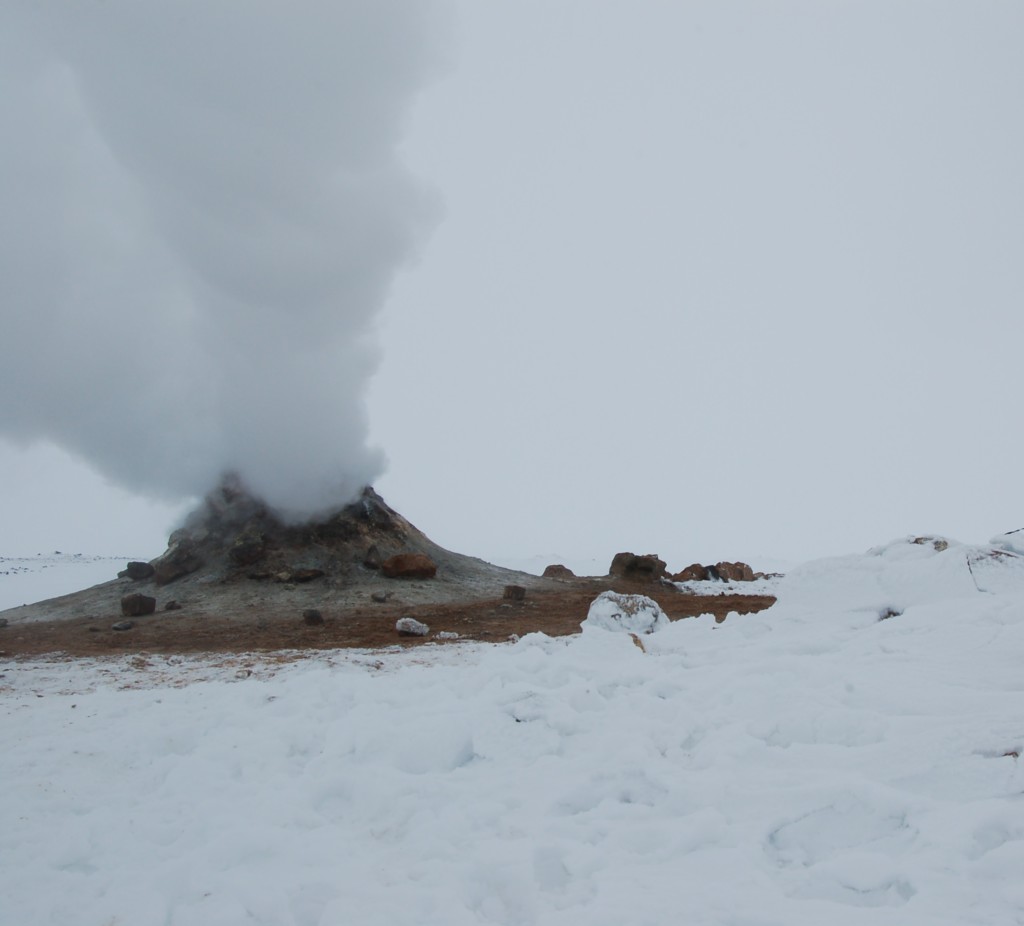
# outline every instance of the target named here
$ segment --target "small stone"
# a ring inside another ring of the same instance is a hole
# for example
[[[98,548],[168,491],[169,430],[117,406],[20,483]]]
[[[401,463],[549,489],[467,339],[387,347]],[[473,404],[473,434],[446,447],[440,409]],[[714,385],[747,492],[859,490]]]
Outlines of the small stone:
[[[311,626],[324,625],[324,619],[321,612],[316,609],[308,609],[303,611],[303,619],[305,624]]]
[[[381,591],[371,593],[371,600],[377,603],[386,603],[390,596],[390,593]]]
[[[524,587],[516,585],[509,585],[504,587],[503,599],[514,601],[521,601],[525,600],[526,590]]]
[[[130,620],[125,620],[114,623],[110,628],[115,631],[127,631],[135,627],[135,622]]]
[[[396,623],[396,631],[401,635],[424,637],[429,633],[429,626],[411,617],[402,617]]]
[[[182,605],[175,600],[171,600],[166,603],[164,607],[164,611],[174,611],[182,609]]]
[[[303,583],[311,581],[324,576],[324,571],[316,568],[301,568],[291,571],[291,581],[297,583]]]
[[[156,599],[139,593],[135,593],[122,597],[121,606],[122,614],[127,617],[133,617],[142,616],[154,613],[156,609]]]
[[[460,635],[458,633],[450,631],[440,631],[435,635],[435,639],[448,641],[460,639]]]

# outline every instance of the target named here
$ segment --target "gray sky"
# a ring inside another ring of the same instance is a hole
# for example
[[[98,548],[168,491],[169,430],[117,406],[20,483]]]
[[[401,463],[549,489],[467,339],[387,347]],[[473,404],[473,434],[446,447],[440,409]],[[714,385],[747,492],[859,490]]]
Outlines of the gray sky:
[[[935,531],[974,541],[1024,524],[1016,486],[1024,450],[1017,413],[1024,276],[1024,57],[1024,8],[1014,2],[775,2],[769,3],[465,2],[456,3],[448,42],[430,39],[450,63],[442,78],[426,68],[404,123],[399,155],[442,211],[369,323],[382,353],[368,392],[369,435],[390,461],[376,485],[388,501],[444,546],[487,557],[540,554],[610,557],[616,550],[656,551],[678,568],[693,560],[805,558],[862,549],[905,533]],[[0,447],[3,553],[55,548],[155,555],[177,509],[139,501],[53,449]],[[227,245],[216,260],[245,267]],[[413,251],[388,258],[393,271]],[[301,369],[301,350],[284,367]]]

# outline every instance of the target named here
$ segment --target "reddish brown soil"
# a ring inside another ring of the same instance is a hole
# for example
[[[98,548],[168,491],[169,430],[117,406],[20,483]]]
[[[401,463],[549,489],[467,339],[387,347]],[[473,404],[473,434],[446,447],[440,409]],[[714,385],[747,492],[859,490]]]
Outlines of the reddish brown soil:
[[[0,656],[9,657],[61,652],[70,656],[92,656],[143,652],[166,653],[242,652],[342,648],[373,648],[397,645],[414,646],[431,639],[440,631],[458,632],[461,639],[496,642],[538,631],[554,636],[577,633],[594,597],[605,589],[644,594],[656,599],[672,620],[711,613],[721,620],[730,612],[753,613],[771,607],[774,597],[733,595],[695,596],[655,583],[636,584],[603,580],[579,580],[550,591],[528,593],[526,601],[514,603],[493,599],[426,605],[412,609],[388,603],[361,606],[336,613],[323,607],[324,624],[308,627],[294,610],[286,614],[252,610],[230,613],[163,612],[135,619],[135,627],[127,631],[112,631],[110,618],[83,618],[12,625],[0,632]],[[399,636],[394,629],[397,618],[410,615],[428,624],[432,633],[425,638]]]

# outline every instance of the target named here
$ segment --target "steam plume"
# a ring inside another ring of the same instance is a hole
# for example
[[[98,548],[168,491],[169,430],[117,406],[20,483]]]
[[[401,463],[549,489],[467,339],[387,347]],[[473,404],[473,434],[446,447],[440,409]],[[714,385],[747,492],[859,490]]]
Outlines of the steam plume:
[[[0,148],[0,259],[5,325],[0,344],[0,434],[21,440],[48,439],[87,459],[107,475],[130,488],[170,498],[205,493],[227,470],[239,473],[251,489],[279,508],[301,515],[340,505],[382,471],[383,455],[368,446],[363,393],[377,361],[371,326],[393,276],[433,221],[433,204],[397,160],[396,148],[407,107],[435,64],[437,10],[421,0],[329,0],[297,3],[209,0],[140,3],[135,0],[41,4],[11,2],[0,13],[0,118],[5,142]]]

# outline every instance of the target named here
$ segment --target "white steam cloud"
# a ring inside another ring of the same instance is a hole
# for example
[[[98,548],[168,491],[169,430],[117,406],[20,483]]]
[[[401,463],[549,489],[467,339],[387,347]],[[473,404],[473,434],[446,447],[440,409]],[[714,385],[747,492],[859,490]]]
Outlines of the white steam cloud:
[[[0,119],[4,140],[0,148],[0,288],[4,324],[0,337],[0,435],[24,441],[48,439],[85,458],[111,478],[132,489],[170,498],[204,493],[227,471],[236,471],[253,491],[292,514],[309,514],[342,504],[383,470],[383,455],[368,446],[364,391],[377,362],[371,322],[397,269],[409,258],[435,218],[433,203],[397,160],[396,149],[410,104],[436,64],[438,10],[422,0],[330,0],[292,3],[208,0],[8,3],[0,13]]]

